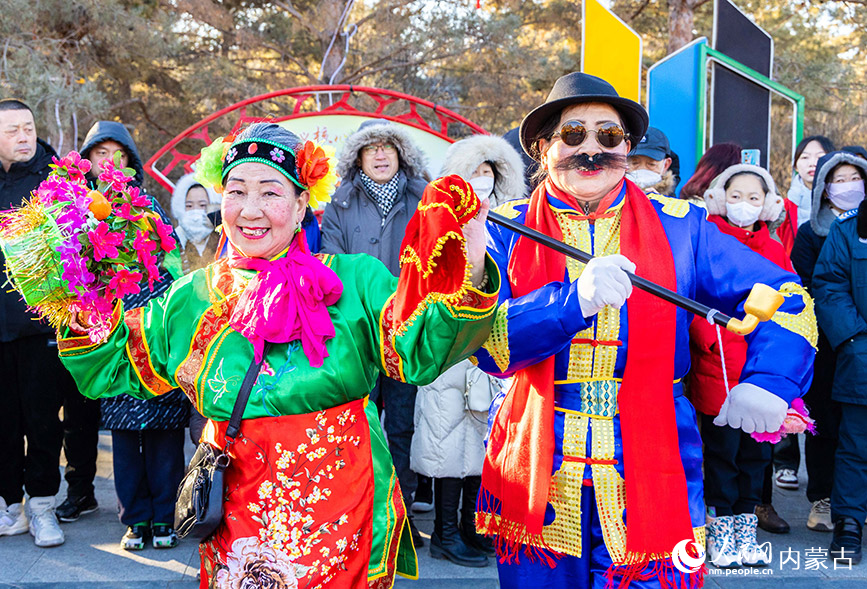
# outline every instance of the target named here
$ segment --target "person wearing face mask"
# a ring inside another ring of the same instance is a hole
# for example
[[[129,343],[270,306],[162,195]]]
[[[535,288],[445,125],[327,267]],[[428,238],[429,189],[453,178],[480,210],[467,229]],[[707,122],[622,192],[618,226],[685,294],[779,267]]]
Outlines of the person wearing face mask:
[[[837,538],[836,518],[847,513],[845,508],[834,509],[834,498],[840,485],[845,499],[847,484],[852,485],[848,473],[836,473],[841,464],[851,470],[844,450],[842,454],[839,447],[843,442],[841,416],[851,403],[858,412],[859,394],[852,388],[851,357],[852,347],[840,339],[840,331],[848,328],[838,322],[847,321],[844,316],[832,317],[825,310],[826,305],[839,310],[839,301],[820,295],[818,284],[820,269],[818,262],[824,253],[837,219],[850,218],[855,214],[850,210],[864,194],[858,181],[867,175],[867,161],[851,152],[838,151],[827,154],[818,163],[813,186],[813,199],[810,223],[803,225],[798,233],[792,253],[792,261],[804,284],[815,298],[817,315],[821,310],[826,319],[819,322],[819,336],[814,379],[805,399],[816,422],[817,435],[805,439],[805,459],[808,477],[807,496],[812,505],[806,526],[815,531],[834,531]],[[859,253],[854,248],[847,263],[853,264],[838,279],[857,270]],[[847,534],[847,525],[841,524],[839,541],[844,542]],[[851,295],[841,295],[847,302]],[[860,548],[860,531],[857,544]],[[843,456],[843,462],[836,459]]]
[[[772,450],[770,443],[758,443],[747,433],[729,428],[717,428],[713,423],[725,400],[727,393],[723,372],[723,364],[716,329],[703,318],[695,317],[690,328],[690,352],[692,363],[690,375],[689,397],[700,416],[702,437],[705,449],[705,498],[710,522],[708,526],[708,559],[718,567],[764,566],[770,563],[770,556],[756,541],[757,512],[761,504],[765,470],[771,464]],[[771,237],[768,225],[779,217],[783,210],[783,198],[778,195],[772,178],[766,170],[756,166],[739,164],[728,168],[713,181],[704,195],[709,219],[721,232],[732,237],[785,270],[792,272],[792,266],[782,245]],[[744,337],[722,330],[721,336],[728,387],[738,385],[747,357],[747,344]]]
[[[844,151],[826,155],[827,161],[820,161],[814,191],[819,189],[822,181],[831,212],[840,215],[830,225],[827,237],[816,262],[812,281],[819,324],[831,349],[836,353],[836,363],[830,393],[831,412],[839,418],[838,435],[833,467],[833,483],[830,496],[830,516],[833,523],[833,537],[830,547],[831,558],[857,563],[861,560],[862,527],[867,515],[867,461],[864,450],[867,445],[867,387],[864,364],[867,353],[867,289],[864,284],[864,277],[867,273],[867,207],[864,203],[867,160]],[[827,165],[830,169],[827,175],[823,174]],[[810,464],[810,453],[808,448],[808,468]]]
[[[469,361],[463,361],[452,367],[430,385],[419,387],[415,408],[414,423],[415,431],[411,445],[410,466],[414,472],[433,479],[435,520],[431,543],[431,557],[443,558],[462,566],[479,567],[489,564],[487,556],[495,554],[492,542],[475,531],[475,500],[480,489],[488,406],[493,398],[503,387],[501,380],[487,375]],[[476,135],[456,142],[447,150],[440,176],[456,174],[467,179],[480,199],[489,201],[492,208],[506,202],[524,197],[526,193],[522,162],[517,152],[503,138],[487,135]]]
[[[628,155],[627,161],[628,169],[626,177],[634,182],[647,193],[653,193],[666,196],[674,196],[674,190],[676,186],[674,175],[670,168],[672,164],[668,139],[663,132],[656,128],[650,126],[646,133],[635,148]]]
[[[176,184],[171,198],[171,212],[177,222],[177,230],[183,274],[205,267],[215,259],[219,237],[215,232],[215,228],[207,214],[219,208],[221,199],[216,192],[201,185],[194,178],[194,174],[190,173],[181,177]]]

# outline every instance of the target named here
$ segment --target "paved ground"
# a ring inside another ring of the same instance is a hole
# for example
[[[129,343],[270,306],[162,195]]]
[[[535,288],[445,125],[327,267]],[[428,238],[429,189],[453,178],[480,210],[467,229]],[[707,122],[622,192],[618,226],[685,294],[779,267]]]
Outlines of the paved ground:
[[[182,541],[179,547],[169,550],[146,549],[140,552],[125,552],[118,547],[125,528],[117,521],[112,472],[110,435],[102,434],[100,440],[100,453],[96,485],[100,510],[75,523],[63,525],[67,540],[63,546],[47,549],[35,547],[29,534],[0,538],[0,589],[195,589],[198,560],[195,543]],[[834,566],[818,556],[827,549],[831,535],[812,532],[805,527],[809,506],[802,491],[776,491],[775,506],[792,527],[791,535],[776,536],[760,532],[760,542],[771,541],[774,566],[764,569],[737,569],[726,576],[725,571],[712,570],[707,579],[705,587],[757,589],[775,587],[785,582],[786,589],[840,588],[851,589],[867,587],[867,562],[850,570],[834,570]],[[395,586],[405,589],[422,587],[426,589],[497,589],[495,564],[481,569],[470,569],[431,559],[427,547],[419,550],[421,583],[399,578]],[[431,514],[416,514],[416,520],[425,537],[433,529]],[[786,558],[799,560],[798,567]],[[802,468],[801,477],[803,483],[805,475]],[[59,499],[66,494],[62,488]]]

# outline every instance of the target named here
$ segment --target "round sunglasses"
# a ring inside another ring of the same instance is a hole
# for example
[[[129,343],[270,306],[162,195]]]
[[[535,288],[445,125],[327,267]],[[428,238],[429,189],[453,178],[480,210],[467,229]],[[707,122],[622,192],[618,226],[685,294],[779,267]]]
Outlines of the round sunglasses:
[[[566,122],[552,137],[559,137],[566,145],[573,146],[581,145],[586,139],[588,134],[592,132],[596,134],[596,138],[600,145],[606,148],[613,148],[622,143],[625,138],[625,132],[621,126],[616,123],[611,122],[602,124],[597,130],[588,130],[582,123],[576,122]]]

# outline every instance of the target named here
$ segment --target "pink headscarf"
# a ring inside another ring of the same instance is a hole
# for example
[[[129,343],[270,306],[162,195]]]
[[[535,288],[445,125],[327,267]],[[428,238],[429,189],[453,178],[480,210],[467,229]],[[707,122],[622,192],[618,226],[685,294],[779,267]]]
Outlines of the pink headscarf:
[[[320,367],[327,354],[325,342],[334,337],[335,331],[327,307],[336,303],[342,294],[343,286],[337,274],[310,254],[303,230],[296,234],[285,255],[273,260],[243,257],[235,251],[230,256],[229,265],[234,268],[243,268],[257,271],[241,295],[230,318],[230,325],[253,344],[257,363],[261,361],[265,342],[284,343],[300,339],[304,353],[313,367]]]

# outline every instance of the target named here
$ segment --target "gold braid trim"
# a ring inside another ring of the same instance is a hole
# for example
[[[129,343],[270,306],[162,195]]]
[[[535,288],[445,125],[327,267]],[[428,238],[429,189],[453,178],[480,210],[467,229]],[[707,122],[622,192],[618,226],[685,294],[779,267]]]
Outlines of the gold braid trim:
[[[509,303],[508,300],[497,308],[493,325],[490,335],[482,347],[485,349],[494,361],[501,372],[505,373],[508,369],[510,361],[510,357],[508,327],[508,307]]]
[[[433,271],[437,265],[436,258],[442,255],[442,250],[445,244],[448,240],[453,238],[458,240],[465,249],[464,244],[465,240],[462,234],[454,231],[449,231],[437,239],[437,241],[431,256],[425,261],[421,260],[419,255],[412,246],[407,246],[399,259],[401,265],[408,263],[414,264],[424,279],[434,272]]]
[[[794,314],[778,311],[773,315],[772,321],[787,330],[804,337],[814,349],[817,348],[818,333],[813,300],[802,286],[794,282],[787,282],[780,287],[779,292],[786,298],[797,295],[802,298],[804,307],[799,313]]]

